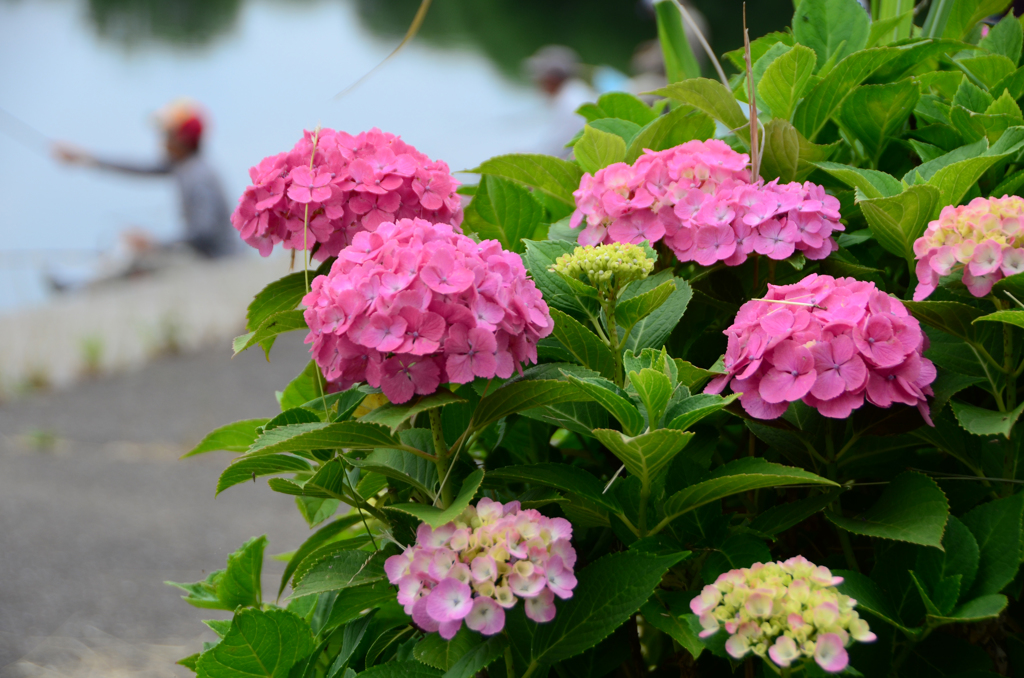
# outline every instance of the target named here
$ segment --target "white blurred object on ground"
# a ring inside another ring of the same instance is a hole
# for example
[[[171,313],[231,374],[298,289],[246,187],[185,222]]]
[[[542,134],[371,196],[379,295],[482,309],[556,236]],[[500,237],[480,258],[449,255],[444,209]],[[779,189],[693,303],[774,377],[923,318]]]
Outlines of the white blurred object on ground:
[[[125,642],[86,624],[77,623],[73,618],[52,636],[45,638],[24,658],[0,670],[4,678],[179,678],[191,674],[187,669],[175,665],[176,661],[184,656],[199,643],[195,639],[171,641],[181,644]]]
[[[55,298],[47,304],[0,315],[0,395],[11,393],[30,381],[56,387],[68,386],[85,373],[116,371],[143,365],[152,356],[170,350],[190,350],[214,341],[224,342],[226,352],[231,338],[244,332],[245,312],[253,296],[265,285],[288,273],[289,259],[285,256],[264,259],[246,256],[214,261],[190,261],[146,275]]]

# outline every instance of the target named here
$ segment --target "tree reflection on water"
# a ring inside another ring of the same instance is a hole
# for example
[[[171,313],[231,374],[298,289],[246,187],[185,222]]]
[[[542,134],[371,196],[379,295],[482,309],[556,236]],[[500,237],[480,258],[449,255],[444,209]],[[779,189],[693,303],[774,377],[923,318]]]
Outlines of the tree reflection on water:
[[[88,0],[88,16],[99,35],[129,47],[138,46],[154,39],[176,45],[187,46],[198,46],[206,44],[234,27],[243,0]]]
[[[434,0],[418,38],[443,47],[466,46],[482,52],[506,74],[517,76],[522,60],[546,44],[565,44],[575,49],[588,64],[608,64],[628,73],[630,60],[637,45],[656,36],[655,23],[643,0]],[[128,48],[154,41],[185,47],[204,46],[234,27],[244,0],[88,0],[88,16],[97,33]],[[407,29],[421,0],[352,0],[369,32],[398,39]],[[713,47],[718,54],[743,44],[739,20],[743,0],[691,0],[690,4],[704,14],[708,21]],[[753,37],[785,27],[792,14],[792,0],[758,0],[748,5],[748,19]],[[297,4],[308,4],[308,0],[280,0]],[[324,41],[318,49],[330,49],[330,41]]]

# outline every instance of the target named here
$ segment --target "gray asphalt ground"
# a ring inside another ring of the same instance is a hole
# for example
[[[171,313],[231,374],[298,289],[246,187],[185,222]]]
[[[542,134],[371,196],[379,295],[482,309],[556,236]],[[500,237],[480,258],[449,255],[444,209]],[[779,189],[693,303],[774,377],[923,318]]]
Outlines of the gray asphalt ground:
[[[264,481],[235,487],[214,498],[216,477],[232,457],[226,453],[212,453],[183,461],[177,458],[215,427],[237,420],[272,415],[279,411],[273,394],[301,371],[308,357],[297,332],[277,342],[269,365],[258,348],[231,360],[227,345],[188,355],[164,357],[135,372],[87,381],[62,392],[37,394],[0,405],[0,676],[51,675],[190,675],[182,667],[170,668],[168,661],[201,649],[201,640],[214,638],[199,620],[229,617],[227,613],[195,609],[179,599],[180,591],[161,583],[166,580],[189,582],[203,579],[209,571],[224,567],[226,555],[252,536],[267,534],[270,541],[264,567],[264,592],[271,600],[284,565],[268,556],[296,548],[310,532],[291,498],[271,492]]]

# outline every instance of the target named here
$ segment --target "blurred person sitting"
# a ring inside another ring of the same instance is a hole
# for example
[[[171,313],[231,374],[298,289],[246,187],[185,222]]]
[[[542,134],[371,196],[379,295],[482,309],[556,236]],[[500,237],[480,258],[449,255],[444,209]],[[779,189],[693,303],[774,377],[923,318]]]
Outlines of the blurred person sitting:
[[[637,46],[631,60],[631,69],[634,74],[626,91],[638,96],[650,105],[660,97],[642,94],[664,87],[668,82],[663,48],[659,39],[652,39]],[[700,44],[700,35],[710,41],[711,37],[708,22],[702,13],[692,4],[691,0],[680,0],[679,4],[684,8],[692,21],[683,21],[685,36],[698,65],[702,69],[708,65],[707,54]],[[672,0],[639,0],[642,11],[653,19],[656,15],[655,4],[659,2],[666,2]]]
[[[548,98],[551,116],[539,149],[541,152],[565,158],[572,152],[563,146],[584,127],[585,120],[575,112],[584,103],[596,101],[598,93],[581,77],[582,67],[576,52],[568,47],[560,45],[550,45],[542,48],[525,60],[524,67],[531,80]]]
[[[654,39],[638,45],[631,60],[631,68],[634,74],[630,80],[626,91],[637,96],[647,104],[651,105],[661,97],[645,93],[660,89],[668,84],[664,56],[660,42]]]
[[[81,280],[82,276],[72,276],[73,280],[50,276],[54,288],[63,289],[89,283],[141,273],[160,266],[153,263],[153,255],[184,250],[205,259],[215,259],[236,253],[238,237],[230,222],[230,210],[220,181],[216,173],[200,152],[205,118],[197,105],[187,100],[174,101],[156,114],[156,120],[164,136],[165,158],[155,163],[138,163],[114,161],[100,158],[69,144],[58,142],[52,146],[56,158],[66,163],[144,176],[172,176],[176,182],[185,231],[183,238],[159,243],[149,234],[139,229],[132,229],[121,234],[117,248],[102,259],[91,280]]]

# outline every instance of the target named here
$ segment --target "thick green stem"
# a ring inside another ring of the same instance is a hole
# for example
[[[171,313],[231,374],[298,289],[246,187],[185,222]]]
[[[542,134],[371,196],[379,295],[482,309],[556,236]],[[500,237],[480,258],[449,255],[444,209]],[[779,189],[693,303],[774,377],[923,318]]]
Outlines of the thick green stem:
[[[1013,327],[1007,323],[1003,323],[1003,370],[1006,375],[1006,379],[1005,404],[1008,411],[1012,411],[1016,406],[1016,401],[1017,397],[1015,384],[1016,376],[1013,364],[1014,351],[1013,348]],[[998,310],[1004,310],[1010,306],[995,298],[995,305]]]
[[[838,481],[839,475],[837,460],[839,455],[835,452],[833,424],[833,419],[828,419],[826,433],[826,449],[828,457],[827,476],[829,480]],[[860,572],[859,566],[856,560],[849,534],[841,528],[836,526],[837,535],[848,567],[855,572]],[[830,507],[837,515],[842,515],[841,503],[838,495]],[[844,445],[843,452],[848,448]]]
[[[640,502],[638,518],[638,527],[640,539],[648,536],[647,527],[647,506],[650,496],[650,487],[649,483],[645,483],[641,490]]]
[[[837,526],[836,528],[838,535],[839,541],[849,568],[856,572],[860,572],[859,566],[857,562],[849,535],[846,531]],[[836,511],[841,510],[838,498],[832,505]]]
[[[504,650],[504,656],[507,678],[515,678],[515,669],[511,646],[509,643]]]
[[[640,532],[638,528],[632,525],[628,518],[623,514],[616,514],[617,516],[627,528],[638,537],[640,537]],[[656,531],[661,528],[659,523],[659,528],[656,528],[655,532]]]
[[[616,300],[613,298],[603,305],[606,319],[608,344],[613,354],[615,384],[621,388],[624,386],[624,379],[621,350],[615,317],[615,312]]]
[[[1003,334],[1004,370],[1006,372],[1005,405],[1007,411],[1012,411],[1017,407],[1016,374],[1013,368],[1013,330],[1011,324],[1003,323]],[[1016,477],[1016,441],[1011,438],[1004,441],[1005,448],[1003,478],[1010,480]],[[1006,484],[1003,488],[1003,494],[1012,494],[1013,488],[1011,484]],[[996,300],[996,309],[1002,310],[1010,305]]]
[[[435,463],[438,475],[438,479],[441,484],[440,492],[443,508],[450,506],[453,496],[451,485],[446,482],[449,462],[448,449],[445,443],[440,408],[429,409],[429,415],[435,452]]]
[[[1015,409],[1017,405],[1016,379],[1017,375],[1012,371],[1007,371],[1006,381],[1005,402],[1008,411]],[[1011,329],[1009,325],[1004,325],[1004,333],[1007,335],[1004,340],[1005,350],[1012,355],[1012,337],[1010,337]],[[1012,359],[1012,357],[1007,360],[1008,365]]]

